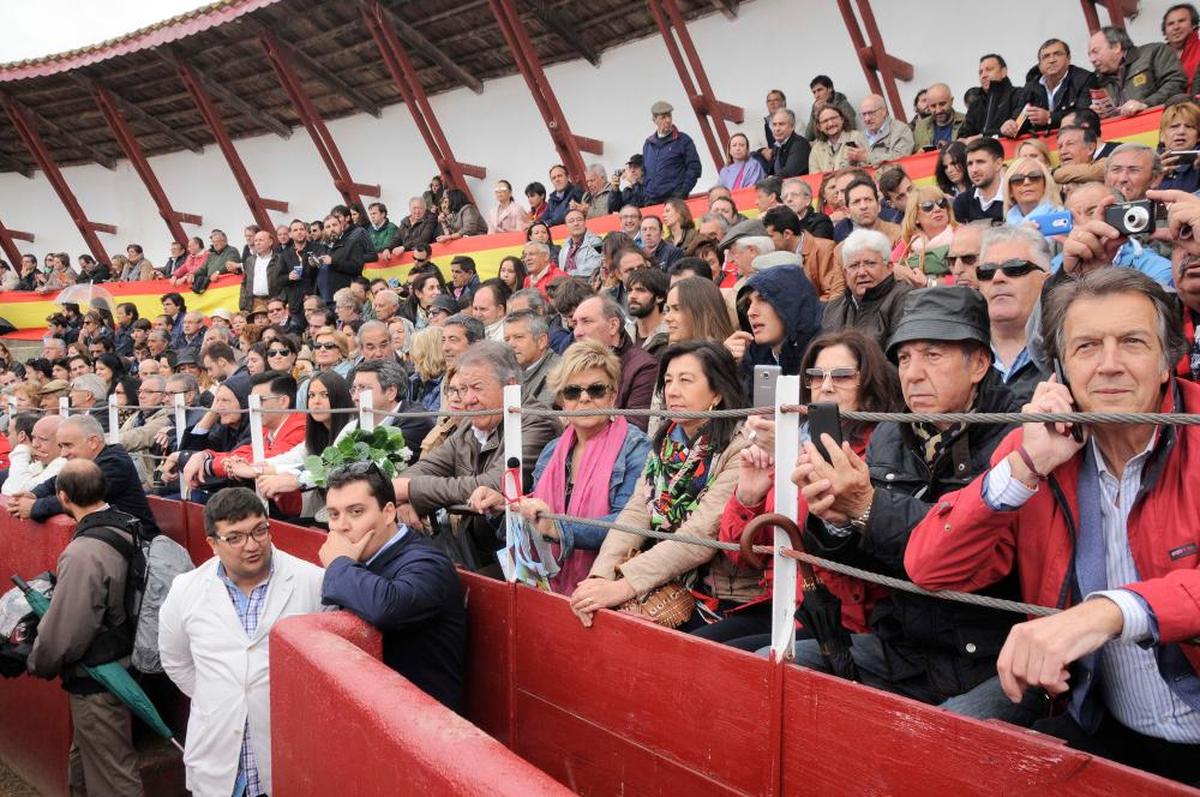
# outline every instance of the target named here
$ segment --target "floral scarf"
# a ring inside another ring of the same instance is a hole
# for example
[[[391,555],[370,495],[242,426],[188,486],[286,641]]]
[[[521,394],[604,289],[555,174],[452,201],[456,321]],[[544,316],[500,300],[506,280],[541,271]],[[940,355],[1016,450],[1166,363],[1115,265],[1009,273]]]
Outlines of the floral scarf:
[[[681,426],[672,421],[657,454],[648,460],[645,471],[648,488],[647,508],[652,529],[674,531],[686,520],[698,505],[700,495],[710,478],[713,452],[704,433],[689,441]]]

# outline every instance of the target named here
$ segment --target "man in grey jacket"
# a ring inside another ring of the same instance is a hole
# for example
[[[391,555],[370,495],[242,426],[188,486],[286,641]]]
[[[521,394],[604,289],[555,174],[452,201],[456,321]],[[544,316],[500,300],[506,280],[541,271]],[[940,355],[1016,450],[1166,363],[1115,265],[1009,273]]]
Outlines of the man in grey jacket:
[[[1094,67],[1097,86],[1108,93],[1107,101],[1093,102],[1092,107],[1101,117],[1115,113],[1126,116],[1138,113],[1149,107],[1163,104],[1172,96],[1186,91],[1188,80],[1174,51],[1166,44],[1156,42],[1135,47],[1124,28],[1106,26],[1094,33],[1089,42],[1089,58]]]

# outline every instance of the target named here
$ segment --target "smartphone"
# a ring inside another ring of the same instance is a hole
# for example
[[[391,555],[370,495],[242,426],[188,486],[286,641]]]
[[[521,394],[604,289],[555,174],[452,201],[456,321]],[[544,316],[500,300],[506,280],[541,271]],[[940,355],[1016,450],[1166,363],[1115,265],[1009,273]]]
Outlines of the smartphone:
[[[1163,155],[1168,156],[1184,156],[1195,157],[1200,156],[1200,150],[1192,149],[1194,150],[1173,150],[1164,152]]]
[[[1070,386],[1061,363],[1057,358],[1053,358],[1053,364],[1054,372],[1058,382],[1066,387],[1070,391]],[[1083,430],[1079,424],[1073,424],[1070,429],[1070,436],[1077,442],[1083,442]]]
[[[754,366],[753,377],[753,407],[773,407],[776,402],[776,385],[781,372],[781,366],[760,364]]]
[[[840,448],[843,441],[840,423],[840,414],[838,405],[834,403],[817,403],[808,405],[807,411],[808,429],[811,440],[826,461],[830,461],[829,453],[822,440],[822,435],[829,434]]]
[[[1073,228],[1073,216],[1070,210],[1060,210],[1033,216],[1028,220],[1035,223],[1040,233],[1046,237],[1069,234]]]

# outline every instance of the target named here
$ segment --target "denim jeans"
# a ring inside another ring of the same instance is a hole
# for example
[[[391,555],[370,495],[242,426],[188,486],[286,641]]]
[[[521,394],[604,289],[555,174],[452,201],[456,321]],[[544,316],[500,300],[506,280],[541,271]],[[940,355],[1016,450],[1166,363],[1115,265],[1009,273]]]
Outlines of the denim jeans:
[[[1049,703],[1043,692],[1028,690],[1020,704],[1013,704],[1000,688],[998,677],[994,676],[966,692],[948,699],[918,678],[899,682],[892,679],[881,641],[873,634],[853,634],[852,639],[851,655],[859,670],[863,683],[882,690],[900,694],[947,710],[960,715],[980,719],[997,719],[1025,727],[1048,715]],[[823,672],[829,672],[829,668],[820,652],[817,640],[796,641],[794,664]],[[766,649],[758,652],[765,655]]]

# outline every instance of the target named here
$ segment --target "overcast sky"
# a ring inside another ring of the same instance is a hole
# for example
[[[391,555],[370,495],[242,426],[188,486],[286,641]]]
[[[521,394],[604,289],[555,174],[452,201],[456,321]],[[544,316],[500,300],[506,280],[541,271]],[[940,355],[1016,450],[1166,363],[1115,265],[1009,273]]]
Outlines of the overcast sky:
[[[0,0],[0,29],[5,33],[0,38],[0,64],[63,52],[118,37],[131,31],[201,6],[210,4],[213,0],[33,0]]]

